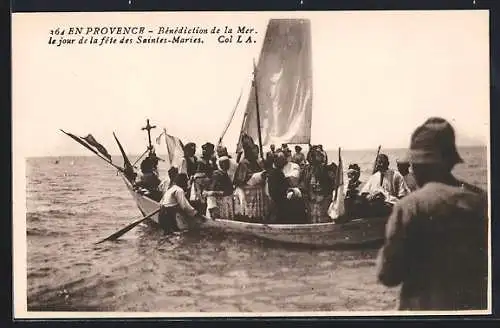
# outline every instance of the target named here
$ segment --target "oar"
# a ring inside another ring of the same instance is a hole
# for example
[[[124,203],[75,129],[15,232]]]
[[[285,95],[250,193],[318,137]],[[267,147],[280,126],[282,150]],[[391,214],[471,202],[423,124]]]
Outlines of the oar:
[[[122,229],[114,233],[108,237],[96,243],[97,244],[99,244],[105,241],[110,241],[118,239],[120,237],[147,219],[156,214],[160,211],[160,207],[158,209],[151,213],[141,218],[134,221]]]

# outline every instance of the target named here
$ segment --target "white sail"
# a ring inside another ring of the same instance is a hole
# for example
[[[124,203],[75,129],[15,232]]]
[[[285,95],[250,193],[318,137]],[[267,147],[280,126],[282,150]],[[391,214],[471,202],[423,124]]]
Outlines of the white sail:
[[[272,19],[269,23],[255,74],[255,80],[248,101],[242,132],[253,138],[254,142],[258,144],[258,127],[256,99],[258,99],[262,143],[263,147],[267,147],[271,144],[279,145],[283,143],[302,144],[310,144],[311,134],[312,100],[312,70],[310,21],[303,19]]]

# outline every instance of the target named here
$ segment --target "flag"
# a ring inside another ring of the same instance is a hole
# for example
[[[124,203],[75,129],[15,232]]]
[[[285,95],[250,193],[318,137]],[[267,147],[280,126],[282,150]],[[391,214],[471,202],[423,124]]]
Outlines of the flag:
[[[333,196],[333,200],[328,210],[328,215],[334,220],[338,218],[343,216],[345,213],[344,200],[345,198],[344,179],[343,165],[341,155],[341,151],[339,147],[339,163],[337,169],[336,179],[335,184],[336,188]]]
[[[184,146],[180,139],[174,136],[167,134],[165,128],[161,135],[164,135],[168,159],[168,166],[180,168],[184,154]]]
[[[89,134],[85,137],[82,137],[83,141],[84,140],[90,145],[94,147],[104,156],[111,162],[111,156],[108,152],[105,147],[100,144],[91,134]]]
[[[158,145],[162,144],[161,143],[161,137],[166,133],[165,129],[159,136],[157,136],[155,140]]]
[[[119,147],[121,153],[124,160],[124,171],[127,177],[131,178],[133,176],[134,172],[134,171],[133,167],[128,158],[122,146],[114,132],[113,131],[113,135]]]
[[[60,129],[61,133],[62,132],[86,148],[111,165],[120,171],[124,172],[124,169],[114,164],[110,161],[109,161],[102,156],[93,148],[87,143],[82,138],[70,133],[63,131],[65,130]]]

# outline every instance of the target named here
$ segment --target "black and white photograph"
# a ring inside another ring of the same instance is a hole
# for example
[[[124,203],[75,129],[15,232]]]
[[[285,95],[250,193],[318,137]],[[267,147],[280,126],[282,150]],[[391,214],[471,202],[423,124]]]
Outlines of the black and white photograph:
[[[489,13],[481,10],[437,11],[193,12],[115,12],[13,13],[12,20],[13,272],[15,318],[333,316],[491,314],[490,105]]]

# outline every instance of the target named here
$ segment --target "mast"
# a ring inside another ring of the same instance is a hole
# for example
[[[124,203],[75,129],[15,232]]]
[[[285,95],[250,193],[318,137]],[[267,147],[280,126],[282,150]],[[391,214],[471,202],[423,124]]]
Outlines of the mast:
[[[256,106],[257,126],[259,145],[260,155],[262,159],[264,158],[262,146],[261,125],[260,115],[259,106],[258,94],[257,75],[257,70],[256,65],[254,59],[253,64],[254,68],[253,73],[253,80],[255,95]]]

